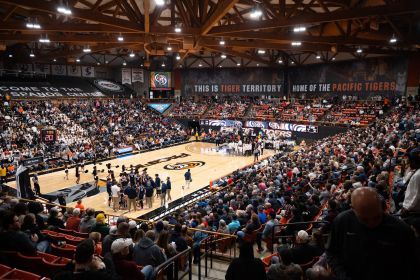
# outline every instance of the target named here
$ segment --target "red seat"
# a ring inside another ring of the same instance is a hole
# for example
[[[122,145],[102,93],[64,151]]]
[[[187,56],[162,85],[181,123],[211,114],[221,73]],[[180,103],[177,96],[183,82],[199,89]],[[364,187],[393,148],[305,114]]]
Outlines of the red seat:
[[[41,252],[40,253],[38,250],[37,255],[43,259],[44,259],[49,262],[56,262],[60,257],[53,255]]]
[[[41,274],[49,277],[53,277],[54,274],[58,271],[64,268],[67,265],[64,263],[55,263],[49,262],[44,259],[42,259],[42,273],[39,274]]]
[[[57,228],[56,231],[57,232],[66,234],[71,235],[73,235],[73,230],[69,229]]]
[[[52,253],[57,256],[73,259],[76,247],[71,245],[66,244],[65,247],[61,247],[52,243],[51,245]]]
[[[41,276],[25,271],[17,269],[13,269],[0,277],[0,279],[7,279],[26,280],[37,280],[41,279]]]
[[[76,246],[82,241],[83,241],[83,239],[78,237],[74,237],[66,235],[64,237],[65,239],[63,240],[67,242],[65,243]]]
[[[0,277],[6,273],[12,270],[12,268],[8,266],[1,264],[0,265]]]
[[[36,273],[40,273],[40,269],[42,266],[42,258],[39,256],[28,256],[24,255],[19,252],[17,254],[16,267],[23,270],[28,271],[30,271]]]
[[[89,237],[89,234],[88,233],[84,233],[76,231],[73,231],[73,234],[75,237],[79,237],[85,239]]]

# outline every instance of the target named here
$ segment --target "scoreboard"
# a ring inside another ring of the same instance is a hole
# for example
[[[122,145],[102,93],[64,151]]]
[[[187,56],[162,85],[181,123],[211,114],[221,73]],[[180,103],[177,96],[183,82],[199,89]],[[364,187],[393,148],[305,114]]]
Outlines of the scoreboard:
[[[41,132],[41,139],[43,143],[48,144],[54,144],[57,139],[57,130],[53,129],[42,129]]]

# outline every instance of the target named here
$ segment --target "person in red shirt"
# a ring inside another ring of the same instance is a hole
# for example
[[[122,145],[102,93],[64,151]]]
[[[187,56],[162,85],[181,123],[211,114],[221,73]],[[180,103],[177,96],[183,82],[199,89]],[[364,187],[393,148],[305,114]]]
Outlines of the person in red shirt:
[[[75,208],[73,211],[72,216],[69,217],[66,222],[66,227],[64,228],[71,230],[78,231],[80,223],[80,212],[81,212],[79,208]]]
[[[85,208],[83,204],[82,205],[82,201],[80,198],[77,202],[76,206],[75,207],[75,208],[79,208],[81,213],[82,212],[83,212]]]

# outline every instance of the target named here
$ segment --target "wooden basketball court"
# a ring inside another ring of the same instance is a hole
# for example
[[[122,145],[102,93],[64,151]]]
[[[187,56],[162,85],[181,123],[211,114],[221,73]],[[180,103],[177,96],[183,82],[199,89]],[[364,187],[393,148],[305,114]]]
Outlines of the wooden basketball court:
[[[214,180],[227,175],[240,168],[253,163],[253,156],[236,156],[227,154],[225,150],[216,151],[215,144],[198,142],[189,142],[189,143],[171,147],[119,158],[104,162],[101,165],[97,165],[98,170],[105,170],[98,175],[100,179],[105,179],[107,175],[106,164],[110,162],[113,167],[119,165],[119,168],[112,168],[116,175],[116,180],[123,164],[128,170],[130,166],[144,165],[140,169],[147,167],[148,174],[154,178],[154,174],[158,174],[163,181],[169,176],[171,180],[172,184],[171,196],[173,201],[202,188],[208,185],[210,181]],[[146,209],[134,212],[127,212],[127,210],[120,210],[114,213],[112,208],[108,207],[108,195],[105,190],[98,194],[88,197],[83,198],[83,203],[85,207],[92,207],[96,210],[101,210],[107,213],[127,216],[133,218],[140,216],[160,207],[160,199],[155,197],[152,209]],[[64,180],[65,174],[64,170],[39,176],[39,180],[42,194],[48,194],[66,188],[70,188],[76,186],[75,170],[73,168],[69,170],[69,180]],[[81,172],[80,184],[93,182],[92,165],[86,165],[84,169],[90,171],[86,173]],[[189,167],[191,169],[192,181],[189,189],[181,189],[185,182],[184,178],[184,174]],[[260,159],[265,158],[273,154],[273,150],[264,150],[264,154]],[[15,187],[15,182],[10,182],[8,186]],[[74,206],[74,203],[68,203],[68,206]],[[105,188],[103,183],[100,188]]]

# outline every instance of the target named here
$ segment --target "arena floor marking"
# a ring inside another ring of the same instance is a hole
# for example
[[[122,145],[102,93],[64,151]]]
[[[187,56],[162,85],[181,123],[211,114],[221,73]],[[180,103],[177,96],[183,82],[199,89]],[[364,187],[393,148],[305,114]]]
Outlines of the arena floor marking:
[[[250,164],[253,162],[253,156],[235,156],[229,155],[223,147],[217,151],[215,145],[210,143],[196,142],[190,142],[190,143],[157,150],[107,161],[98,166],[98,170],[105,170],[99,173],[99,178],[104,179],[107,175],[106,164],[110,162],[113,167],[119,165],[119,168],[112,168],[115,172],[117,178],[123,164],[128,170],[130,166],[140,165],[142,169],[147,167],[147,173],[153,177],[157,173],[163,181],[168,175],[171,179],[172,185],[171,197],[175,200],[200,189],[208,185],[210,181],[227,175],[238,169]],[[73,168],[69,170],[69,180],[64,179],[65,173],[62,171],[47,174],[39,176],[39,180],[41,189],[41,193],[52,193],[65,188],[70,188],[75,186],[75,170]],[[108,206],[108,196],[106,192],[101,192],[95,195],[83,198],[83,203],[85,207],[91,207],[111,214],[115,212]],[[147,213],[159,207],[160,207],[160,198],[154,198],[153,208],[125,213],[127,210],[120,210],[115,213],[119,215],[123,214],[129,217],[134,218]],[[81,172],[81,177],[80,184],[93,181],[92,170],[92,165],[87,165],[84,169],[90,171],[86,173]],[[185,184],[184,177],[187,168],[191,169],[192,177],[192,181],[189,189],[182,190],[182,186]],[[260,159],[273,155],[273,150],[264,150],[264,154]],[[15,188],[15,182],[9,182],[9,186]],[[76,203],[69,203],[68,206],[74,206]]]

